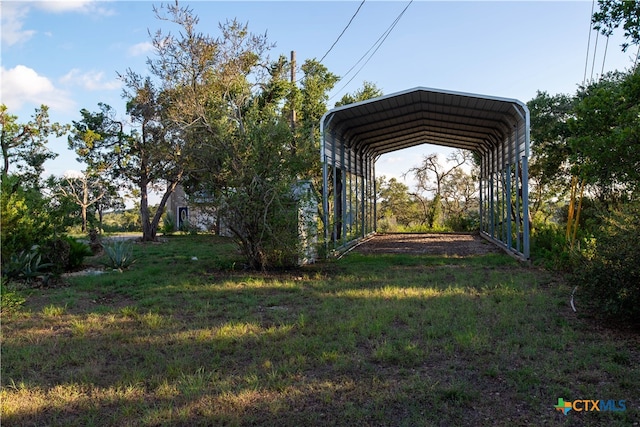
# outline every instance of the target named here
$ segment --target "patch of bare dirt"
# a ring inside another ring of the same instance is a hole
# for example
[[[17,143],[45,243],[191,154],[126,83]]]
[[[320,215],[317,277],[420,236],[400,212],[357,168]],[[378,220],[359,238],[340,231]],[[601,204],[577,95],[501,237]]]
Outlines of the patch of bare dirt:
[[[447,256],[460,256],[464,257],[492,253],[501,253],[502,250],[477,234],[463,233],[439,233],[419,234],[392,233],[388,234],[377,234],[354,249],[354,252],[365,254],[414,254],[419,255],[423,254]]]

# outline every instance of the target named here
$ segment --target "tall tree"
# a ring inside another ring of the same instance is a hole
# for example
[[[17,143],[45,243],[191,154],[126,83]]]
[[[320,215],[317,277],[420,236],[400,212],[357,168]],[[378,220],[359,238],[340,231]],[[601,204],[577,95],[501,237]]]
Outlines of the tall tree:
[[[598,0],[599,10],[595,12],[592,18],[594,29],[599,30],[603,35],[610,36],[622,24],[624,32],[624,36],[627,41],[622,44],[622,50],[626,51],[630,45],[636,45],[640,43],[640,2],[631,0]]]
[[[287,63],[282,57],[272,63],[266,55],[271,47],[265,36],[249,33],[247,26],[235,21],[227,21],[219,26],[221,37],[215,38],[197,30],[198,18],[191,9],[176,4],[157,9],[156,16],[180,28],[177,33],[156,32],[152,39],[157,55],[149,62],[151,71],[161,84],[166,100],[163,104],[168,119],[188,142],[184,153],[194,159],[188,172],[187,191],[203,203],[215,204],[227,227],[232,231],[251,267],[260,268],[291,263],[297,247],[296,215],[292,197],[293,183],[310,169],[305,160],[309,155],[309,138],[304,126],[309,113],[314,114],[315,110],[305,108],[304,90],[299,94],[286,79]],[[300,125],[295,127],[301,138],[294,138],[288,112],[293,108],[300,112]]]
[[[327,67],[313,59],[307,61],[301,66],[304,75],[301,81],[301,102],[299,119],[301,123],[299,137],[301,139],[314,142],[318,148],[320,139],[319,130],[319,124],[322,117],[327,111],[328,93],[334,86],[339,79],[338,76],[330,72]]]
[[[18,116],[9,114],[6,105],[2,104],[0,108],[0,146],[3,158],[2,175],[3,180],[8,176],[12,164],[16,166],[16,171],[23,179],[23,183],[29,183],[32,187],[37,188],[44,169],[44,163],[48,160],[53,159],[58,156],[46,147],[49,137],[61,137],[69,131],[69,125],[62,125],[57,122],[51,123],[49,116],[49,108],[44,105],[35,109],[35,113],[27,123],[18,123]]]
[[[444,180],[441,188],[442,194],[442,199],[445,209],[444,215],[449,218],[454,217],[462,217],[466,216],[473,211],[477,211],[478,207],[478,189],[477,180],[473,173],[468,173],[464,170],[460,168],[455,168]]]
[[[621,196],[629,197],[629,193],[640,191],[640,110],[640,69],[627,73],[614,72],[604,76],[600,81],[589,84],[578,91],[574,108],[574,116],[569,122],[571,133],[569,143],[571,150],[570,158],[574,175],[582,177],[598,191],[602,200],[613,200]]]
[[[393,177],[388,179],[384,175],[376,178],[376,185],[377,195],[376,200],[379,207],[377,211],[378,220],[385,218],[394,218],[398,224],[405,226],[410,226],[412,222],[419,218],[416,214],[417,207],[416,202],[409,192],[409,188],[404,184]]]
[[[124,122],[115,118],[115,113],[109,105],[99,104],[101,112],[90,113],[86,110],[81,111],[83,118],[80,122],[74,122],[74,132],[69,138],[69,145],[79,156],[79,160],[85,161],[92,171],[108,171],[114,179],[129,187],[130,192],[139,198],[139,204],[143,241],[155,241],[161,217],[169,197],[182,178],[187,164],[184,152],[184,139],[179,129],[174,128],[165,116],[166,110],[164,94],[157,90],[149,78],[143,78],[137,74],[130,71],[120,76],[125,83],[125,95],[129,100],[127,104],[127,111],[134,127],[126,132]],[[149,195],[151,191],[162,191],[162,196],[158,208],[152,216],[149,204]]]
[[[99,203],[109,192],[109,182],[105,180],[101,177],[88,171],[84,171],[81,175],[77,176],[67,175],[62,178],[58,186],[58,193],[67,198],[80,208],[81,214],[81,228],[83,232],[87,232],[88,228],[88,216],[89,208]]]
[[[569,123],[573,116],[575,100],[572,96],[561,94],[551,96],[546,92],[539,91],[533,99],[527,103],[531,118],[531,157],[529,165],[530,197],[530,209],[532,217],[540,216],[544,219],[554,216],[553,204],[567,193],[571,179],[571,174],[569,158],[571,150],[568,140],[571,135]]]
[[[130,99],[127,105],[127,111],[133,121],[135,127],[131,145],[127,147],[129,151],[128,163],[122,171],[129,181],[134,183],[140,199],[140,215],[144,241],[155,240],[160,221],[170,196],[181,181],[189,163],[184,133],[167,118],[167,95],[156,89],[150,78],[143,78],[139,75],[130,71],[121,76],[127,88],[125,95]],[[151,189],[158,190],[163,194],[153,217],[149,208],[149,193]]]
[[[465,150],[454,150],[446,159],[448,165],[441,165],[438,154],[434,153],[423,157],[422,164],[408,170],[405,175],[412,173],[416,179],[417,183],[416,188],[418,193],[414,194],[421,199],[425,208],[426,219],[430,227],[432,228],[441,226],[444,219],[442,202],[445,180],[458,169],[472,161],[473,157],[472,152]],[[425,193],[430,193],[434,195],[429,210],[426,209],[426,204],[424,200]]]
[[[383,91],[377,87],[374,83],[368,81],[364,81],[362,87],[351,94],[346,94],[335,104],[335,108],[336,107],[342,106],[375,98],[383,95]]]

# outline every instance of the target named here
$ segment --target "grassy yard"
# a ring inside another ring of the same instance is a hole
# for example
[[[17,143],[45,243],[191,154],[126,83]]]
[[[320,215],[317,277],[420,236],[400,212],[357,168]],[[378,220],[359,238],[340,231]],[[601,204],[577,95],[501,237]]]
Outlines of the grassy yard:
[[[472,258],[397,255],[369,256],[352,253],[338,261],[309,266],[295,271],[267,274],[242,271],[242,263],[229,241],[209,236],[172,236],[167,243],[135,245],[136,262],[129,270],[69,279],[66,285],[54,288],[20,291],[27,300],[18,311],[2,314],[2,425],[65,426],[265,425],[282,426],[336,425],[353,426],[427,426],[640,425],[640,341],[637,333],[604,326],[579,309],[578,316],[568,306],[571,289],[549,272],[521,266],[506,255],[493,254]],[[553,409],[559,400],[626,400],[626,411],[579,412],[574,410],[565,415]]]

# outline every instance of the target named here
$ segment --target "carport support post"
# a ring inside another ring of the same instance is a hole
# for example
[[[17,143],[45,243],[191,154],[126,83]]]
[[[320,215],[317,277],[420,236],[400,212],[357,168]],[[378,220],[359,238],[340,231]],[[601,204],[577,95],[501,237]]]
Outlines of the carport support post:
[[[361,233],[363,238],[366,234],[366,182],[367,182],[366,178],[366,174],[364,168],[364,160],[362,155],[359,162],[360,164],[360,171],[362,175],[361,182],[360,181],[361,187],[361,196],[360,200],[361,208]]]
[[[341,144],[341,155],[340,184],[341,201],[340,214],[340,224],[342,228],[341,239],[342,240],[340,246],[347,242],[347,224],[345,220],[345,209],[347,208],[346,187],[346,175],[347,171],[345,165],[345,145],[344,140]]]
[[[507,246],[511,249],[513,244],[512,239],[512,207],[511,202],[512,198],[511,175],[511,165],[507,164],[507,169],[505,169],[506,173],[506,177],[507,207],[507,218],[508,216],[507,225]]]
[[[480,232],[484,231],[483,216],[483,212],[484,208],[483,203],[484,198],[483,195],[484,168],[484,156],[481,156],[480,172],[479,185],[479,216]]]
[[[526,260],[530,258],[530,237],[529,210],[528,195],[529,197],[528,188],[528,153],[522,157],[522,173],[523,209],[523,254]],[[527,141],[527,149],[528,147],[528,139]]]
[[[323,161],[322,169],[323,177],[323,217],[324,225],[323,229],[324,237],[324,241],[326,253],[328,253],[329,237],[329,215],[328,208],[329,210],[328,195],[328,164],[326,154],[325,156],[323,151],[322,155]]]
[[[372,192],[370,195],[370,202],[372,205],[372,224],[373,228],[369,231],[373,232],[377,232],[377,187],[375,169],[375,160],[368,159],[370,172],[369,173],[371,182],[370,183],[370,187]]]
[[[530,153],[530,114],[526,105],[523,105],[523,112],[514,106],[514,108],[520,117],[524,119],[524,141],[525,147],[524,154],[522,157],[522,176],[521,180],[522,190],[522,201],[523,207],[522,211],[523,217],[523,254],[525,259],[530,259],[530,235],[529,212],[529,202],[528,181],[529,177],[528,170],[528,160]]]
[[[513,143],[509,140],[508,148],[509,154],[505,157],[509,158],[505,165],[506,175],[507,183],[506,181],[507,191],[507,214],[508,218],[507,229],[507,244],[510,250],[511,250],[513,246],[512,233],[512,221],[513,217],[512,206],[512,188],[511,175],[512,171],[511,164],[513,156]],[[517,130],[515,139],[516,138],[514,142],[517,141]],[[510,139],[512,136],[510,134]]]
[[[522,180],[520,176],[520,162],[516,160],[515,165],[516,194],[516,238],[516,250],[521,253],[521,239],[522,241],[520,226],[521,219],[520,204],[520,199]]]
[[[322,190],[323,194],[323,208],[324,228],[325,250],[328,255],[329,241],[329,237],[330,219],[328,194],[329,196],[328,183],[328,157],[326,154],[326,128],[333,118],[331,115],[325,125],[325,117],[323,117],[320,123],[320,128],[321,148],[320,152],[321,156],[321,160],[323,163],[323,186]],[[335,153],[335,148],[331,150]],[[333,159],[335,162],[335,154]]]
[[[490,169],[491,171],[489,175],[490,207],[489,206],[490,212],[490,234],[492,238],[495,238],[495,218],[494,197],[495,199],[494,192],[494,179],[493,166],[494,168],[493,159],[493,150],[490,153],[491,158],[491,162]]]

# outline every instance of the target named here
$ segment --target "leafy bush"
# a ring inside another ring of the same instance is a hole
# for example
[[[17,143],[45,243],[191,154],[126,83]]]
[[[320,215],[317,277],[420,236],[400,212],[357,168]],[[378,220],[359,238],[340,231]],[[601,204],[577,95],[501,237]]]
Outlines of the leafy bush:
[[[22,188],[20,178],[15,176],[3,177],[0,195],[0,224],[1,256],[4,265],[6,260],[10,260],[14,255],[22,253],[29,253],[31,248],[35,245],[40,245],[53,235],[56,221],[52,216],[52,211],[48,205],[48,203],[38,191]]]
[[[103,246],[107,257],[106,266],[115,270],[123,271],[133,264],[136,260],[133,256],[133,246],[130,241],[121,240],[119,241],[113,241]]]
[[[53,273],[59,273],[76,269],[82,265],[85,257],[93,255],[92,251],[87,244],[80,242],[73,238],[65,235],[50,240],[43,244],[42,251],[43,257],[53,268]]]
[[[565,228],[557,224],[549,223],[536,224],[532,232],[531,239],[531,256],[534,263],[542,265],[546,267],[558,270],[566,270],[571,266],[570,255],[567,244]]]
[[[183,233],[191,235],[197,235],[199,230],[198,226],[194,224],[192,224],[188,219],[184,221],[183,221],[180,227],[180,231]]]
[[[65,235],[64,239],[66,239],[70,246],[69,259],[68,264],[64,267],[67,271],[75,269],[82,265],[86,256],[92,256],[93,252],[88,245],[73,238]]]
[[[465,214],[453,215],[446,219],[445,226],[450,229],[457,232],[470,232],[479,230],[480,223],[479,220],[479,214],[475,212],[470,212]]]
[[[633,206],[628,206],[622,211],[614,213],[604,220],[604,224],[597,236],[595,248],[592,254],[583,254],[581,266],[572,274],[572,280],[596,306],[604,314],[624,320],[640,321],[640,243],[640,204]]]
[[[397,223],[396,218],[392,216],[393,217],[385,217],[378,219],[377,224],[377,231],[384,233],[387,232],[393,232],[397,230]]]
[[[50,240],[43,244],[42,251],[43,256],[50,264],[54,273],[59,274],[66,271],[66,267],[69,263],[70,253],[70,244],[68,240],[62,237],[58,237]]]

